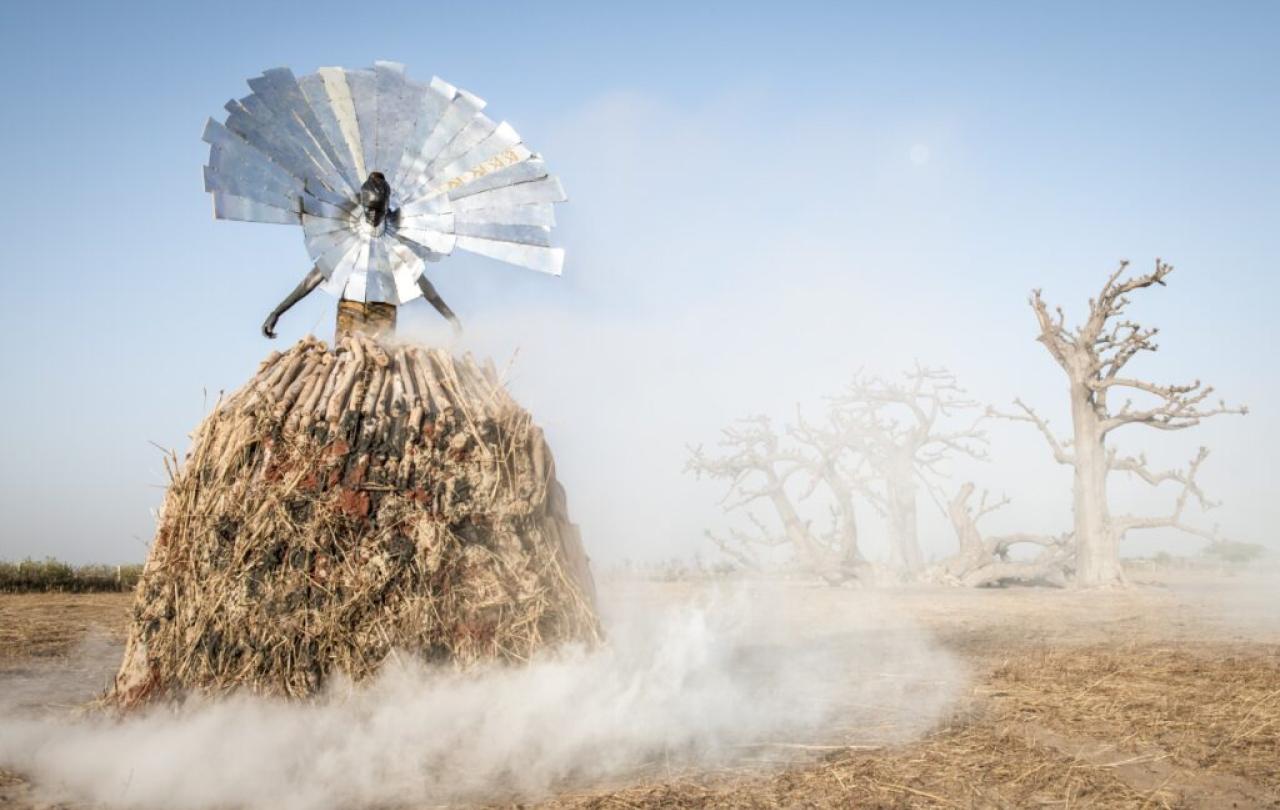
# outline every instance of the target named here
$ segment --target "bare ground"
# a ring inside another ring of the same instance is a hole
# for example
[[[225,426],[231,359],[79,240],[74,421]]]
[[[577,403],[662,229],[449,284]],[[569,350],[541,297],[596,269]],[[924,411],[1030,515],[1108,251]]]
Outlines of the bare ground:
[[[806,746],[803,741],[760,750],[758,760],[712,771],[680,771],[658,766],[630,783],[563,794],[538,806],[551,808],[722,807],[1199,807],[1280,808],[1280,608],[1274,579],[1147,572],[1132,589],[1096,592],[1032,589],[977,591],[906,589],[884,595],[890,611],[968,663],[971,687],[950,716],[924,737],[896,745]],[[66,688],[40,693],[53,710],[93,695],[109,673],[79,663],[75,653],[85,642],[119,644],[128,614],[128,594],[0,596],[0,678],[40,670],[58,672]],[[795,585],[790,603],[814,624],[837,625],[857,595],[835,589]],[[0,771],[0,807],[42,807],[22,776]],[[661,600],[699,587],[690,583],[621,584],[605,581],[602,586],[631,588],[639,599]]]

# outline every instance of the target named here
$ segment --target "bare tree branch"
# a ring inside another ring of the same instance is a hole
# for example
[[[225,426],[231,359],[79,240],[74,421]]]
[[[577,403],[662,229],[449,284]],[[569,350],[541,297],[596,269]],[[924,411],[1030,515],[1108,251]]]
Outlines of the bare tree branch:
[[[1129,531],[1137,529],[1171,528],[1215,542],[1219,539],[1217,527],[1210,531],[1186,522],[1184,516],[1188,504],[1193,498],[1203,512],[1216,508],[1219,504],[1208,499],[1198,483],[1197,478],[1200,468],[1209,455],[1209,449],[1201,447],[1186,469],[1152,473],[1146,466],[1144,458],[1113,459],[1112,469],[1128,472],[1155,486],[1166,481],[1173,481],[1182,485],[1170,513],[1162,516],[1141,516],[1124,515],[1113,518],[1113,529],[1120,540]]]
[[[856,550],[856,533],[851,541],[846,533],[843,542],[833,548],[831,539],[815,536],[809,521],[801,518],[787,483],[796,475],[823,469],[824,465],[792,447],[785,447],[768,417],[756,416],[743,419],[722,431],[720,456],[712,456],[700,447],[690,447],[685,469],[697,476],[725,481],[728,485],[720,506],[727,512],[743,510],[760,500],[769,503],[782,527],[781,535],[771,532],[754,512],[747,511],[747,517],[756,528],[754,535],[730,528],[728,539],[708,532],[709,539],[726,554],[741,564],[760,565],[756,550],[789,544],[797,562],[827,579],[836,580],[852,574],[845,560],[860,560]]]
[[[1073,455],[1066,450],[1070,443],[1059,440],[1049,427],[1049,422],[1038,415],[1038,413],[1019,398],[1014,400],[1014,404],[1022,410],[1022,414],[1001,412],[991,408],[987,409],[990,415],[1007,420],[1028,422],[1036,426],[1048,444],[1056,461],[1064,465],[1074,465],[1076,461]]]

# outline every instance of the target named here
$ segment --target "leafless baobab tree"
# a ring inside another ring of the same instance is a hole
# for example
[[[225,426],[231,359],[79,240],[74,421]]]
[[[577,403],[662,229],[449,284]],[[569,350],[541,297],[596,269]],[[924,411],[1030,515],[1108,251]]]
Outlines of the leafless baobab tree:
[[[859,548],[858,499],[868,502],[888,523],[895,569],[912,580],[925,571],[916,528],[919,486],[937,487],[946,460],[957,454],[983,458],[985,439],[977,424],[986,415],[968,398],[949,371],[918,366],[897,383],[859,375],[843,393],[831,398],[821,420],[809,420],[798,410],[796,420],[780,435],[765,416],[746,419],[723,431],[721,456],[710,456],[701,448],[693,448],[686,468],[697,475],[728,481],[730,490],[722,502],[726,511],[744,510],[755,531],[729,530],[727,536],[707,535],[727,555],[746,567],[760,568],[760,555],[770,548],[788,546],[799,565],[829,580],[864,579],[870,568]],[[830,529],[820,531],[800,515],[799,503],[817,494],[831,509]],[[767,502],[783,531],[777,532],[750,506]],[[976,411],[976,417],[954,428],[955,416]]]
[[[877,377],[859,376],[840,394],[830,400],[831,423],[838,426],[837,436],[846,450],[865,459],[874,483],[859,490],[887,519],[894,565],[912,579],[923,571],[924,563],[919,544],[917,515],[920,484],[929,485],[944,476],[943,464],[955,456],[984,459],[986,439],[979,425],[985,415],[957,383],[954,373],[941,369],[918,366],[903,375],[902,382],[890,382]],[[975,416],[956,425],[956,418],[976,412]]]
[[[1124,375],[1125,368],[1137,354],[1156,351],[1156,328],[1145,327],[1125,317],[1130,292],[1164,284],[1173,268],[1157,259],[1153,272],[1124,278],[1129,262],[1123,262],[1109,277],[1096,298],[1090,300],[1088,317],[1080,327],[1068,328],[1061,306],[1051,312],[1037,289],[1029,299],[1041,330],[1038,338],[1068,377],[1073,438],[1061,441],[1051,430],[1047,422],[1021,400],[1015,400],[1019,413],[1001,415],[1030,422],[1040,430],[1058,463],[1074,467],[1073,498],[1077,584],[1090,586],[1124,583],[1119,554],[1120,542],[1129,530],[1169,526],[1205,537],[1213,536],[1184,522],[1185,506],[1193,497],[1203,509],[1211,506],[1196,482],[1196,475],[1208,452],[1203,448],[1185,470],[1152,471],[1143,456],[1125,457],[1107,445],[1111,433],[1124,426],[1139,425],[1166,431],[1186,429],[1215,414],[1247,414],[1247,409],[1209,400],[1215,389],[1200,382],[1161,385]],[[1155,517],[1113,516],[1108,504],[1107,479],[1112,470],[1131,474],[1153,486],[1172,481],[1182,487],[1171,514]],[[1112,400],[1123,392],[1129,396],[1117,407]]]
[[[809,476],[807,495],[820,481],[842,488],[834,467],[824,473],[824,459],[808,455],[795,446],[785,446],[768,417],[758,416],[740,420],[737,424],[722,431],[722,455],[710,456],[701,447],[691,448],[686,469],[698,476],[727,481],[729,489],[721,504],[726,511],[744,510],[755,531],[729,530],[727,538],[708,531],[708,537],[730,558],[749,569],[763,568],[761,554],[772,548],[788,545],[798,566],[833,582],[859,578],[867,565],[857,547],[857,531],[851,506],[848,511],[838,515],[830,533],[815,533],[811,522],[802,518],[795,501],[801,496],[799,476]],[[758,502],[768,504],[781,528],[781,535],[751,508]],[[793,478],[798,482],[789,488]]]

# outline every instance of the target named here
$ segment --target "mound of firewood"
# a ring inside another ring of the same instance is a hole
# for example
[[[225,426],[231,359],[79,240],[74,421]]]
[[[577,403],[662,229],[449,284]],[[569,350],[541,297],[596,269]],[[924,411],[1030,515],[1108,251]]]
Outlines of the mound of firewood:
[[[186,459],[171,458],[170,481],[154,543],[139,586],[125,658],[107,702],[123,708],[158,698],[236,690],[292,696],[312,695],[335,673],[358,680],[374,673],[388,656],[405,654],[459,666],[490,660],[520,662],[547,645],[598,640],[593,585],[576,527],[569,522],[564,494],[542,433],[502,387],[492,367],[416,346],[385,344],[354,334],[333,349],[311,338],[268,358],[250,383],[220,403],[198,428]]]

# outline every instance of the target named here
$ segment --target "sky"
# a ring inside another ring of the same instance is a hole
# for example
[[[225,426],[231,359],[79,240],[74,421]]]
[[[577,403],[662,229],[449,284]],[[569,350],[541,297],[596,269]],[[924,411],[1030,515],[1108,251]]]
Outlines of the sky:
[[[1280,239],[1280,6],[1272,3],[418,3],[7,3],[0,6],[0,65],[7,80],[2,125],[0,313],[8,337],[0,354],[0,560],[51,555],[78,562],[131,562],[144,557],[165,483],[161,448],[184,452],[189,434],[220,393],[242,385],[265,354],[310,333],[331,337],[334,302],[317,293],[283,317],[275,345],[257,333],[263,317],[309,268],[298,228],[213,221],[201,181],[203,123],[262,70],[399,61],[418,79],[438,75],[481,96],[543,154],[570,194],[555,235],[569,257],[559,280],[463,255],[430,269],[433,281],[468,329],[458,347],[511,364],[511,388],[546,429],[589,552],[601,563],[713,555],[701,532],[722,525],[718,488],[682,472],[688,445],[715,445],[719,429],[741,415],[814,409],[859,369],[893,376],[916,361],[949,367],[977,399],[1003,405],[1020,395],[1061,426],[1067,415],[1064,377],[1038,343],[1026,295],[1036,287],[1075,318],[1122,257],[1145,269],[1159,256],[1177,268],[1168,285],[1137,297],[1131,314],[1162,327],[1160,351],[1134,367],[1157,381],[1202,378],[1253,412],[1175,434],[1117,433],[1121,447],[1173,466],[1211,446],[1202,481],[1225,504],[1204,520],[1238,539],[1278,546],[1274,466],[1280,443],[1274,319]],[[994,529],[1058,532],[1070,525],[1069,479],[1029,427],[991,425],[991,463],[953,471],[1014,500],[989,522]],[[405,332],[445,343],[449,334],[423,302],[401,314]],[[1201,542],[1164,535],[1132,539],[1127,552],[1196,551]],[[941,555],[953,542],[935,515],[924,522],[926,551]],[[1172,501],[1117,485],[1117,500],[1159,510]]]

